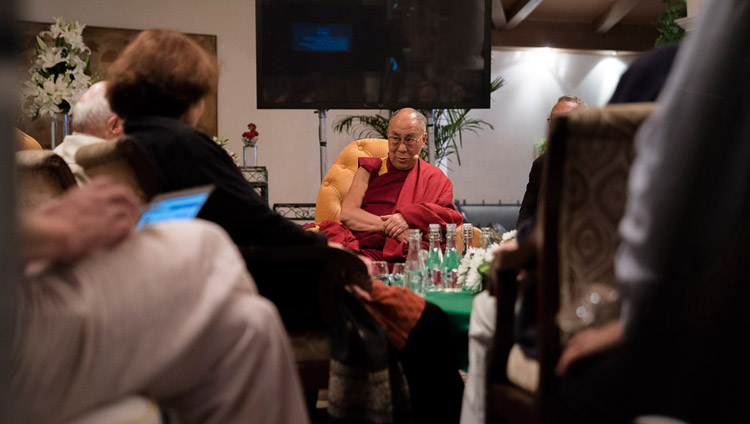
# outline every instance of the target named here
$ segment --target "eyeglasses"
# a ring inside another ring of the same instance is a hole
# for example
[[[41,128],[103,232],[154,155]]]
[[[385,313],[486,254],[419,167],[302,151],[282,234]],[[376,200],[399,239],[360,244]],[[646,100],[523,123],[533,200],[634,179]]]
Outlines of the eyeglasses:
[[[407,148],[412,148],[416,146],[419,141],[420,141],[421,137],[416,137],[409,135],[404,138],[399,137],[395,136],[388,136],[388,140],[391,146],[395,147],[399,146],[403,142]]]

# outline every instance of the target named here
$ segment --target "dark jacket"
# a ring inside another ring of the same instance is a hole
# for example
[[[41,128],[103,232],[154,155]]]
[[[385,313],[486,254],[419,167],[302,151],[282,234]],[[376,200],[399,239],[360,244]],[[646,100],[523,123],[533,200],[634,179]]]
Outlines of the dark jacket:
[[[124,132],[133,137],[154,162],[162,192],[166,192],[214,183],[215,189],[198,217],[217,223],[224,228],[238,245],[280,246],[325,243],[326,239],[323,235],[305,230],[270,210],[268,206],[247,182],[226,151],[196,129],[176,119],[154,116],[128,119],[124,126]]]
[[[540,191],[540,187],[541,183],[544,155],[541,155],[533,161],[531,169],[529,174],[529,178],[519,212],[519,216],[517,221],[516,228],[520,227],[522,223],[533,219],[536,215],[538,199]]]

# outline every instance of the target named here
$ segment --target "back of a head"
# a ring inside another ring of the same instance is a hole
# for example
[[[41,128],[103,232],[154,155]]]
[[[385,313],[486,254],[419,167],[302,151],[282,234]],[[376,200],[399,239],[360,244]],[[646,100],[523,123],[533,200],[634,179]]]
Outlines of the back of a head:
[[[126,119],[139,116],[163,116],[177,118],[215,89],[217,81],[217,70],[210,55],[194,41],[182,33],[170,30],[154,29],[141,32],[109,69],[107,96],[114,112],[122,118]]]
[[[92,135],[102,138],[107,138],[107,121],[114,115],[107,100],[106,96],[107,82],[101,81],[90,87],[84,95],[76,102],[71,111],[71,131]]]
[[[587,104],[579,97],[575,96],[564,95],[559,98],[556,103],[553,107],[550,116],[555,115],[567,113],[579,109],[584,109],[588,108]]]

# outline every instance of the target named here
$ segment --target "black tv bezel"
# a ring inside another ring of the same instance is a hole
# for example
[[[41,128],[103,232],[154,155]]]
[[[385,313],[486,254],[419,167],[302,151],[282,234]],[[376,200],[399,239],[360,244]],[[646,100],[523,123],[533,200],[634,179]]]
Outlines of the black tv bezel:
[[[484,28],[484,44],[483,49],[485,65],[483,71],[483,100],[479,103],[441,101],[429,102],[367,102],[363,103],[357,102],[319,102],[309,103],[295,102],[273,103],[263,101],[262,97],[263,89],[263,73],[262,12],[261,14],[263,0],[256,0],[255,4],[256,26],[256,109],[304,110],[360,109],[365,110],[395,110],[406,107],[410,107],[423,110],[438,109],[483,109],[490,108],[491,64],[491,50],[492,4],[491,0],[484,0],[485,5]]]

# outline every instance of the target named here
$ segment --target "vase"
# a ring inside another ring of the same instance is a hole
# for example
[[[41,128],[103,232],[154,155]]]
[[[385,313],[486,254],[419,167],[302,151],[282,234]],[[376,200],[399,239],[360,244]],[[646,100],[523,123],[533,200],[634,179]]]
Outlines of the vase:
[[[242,137],[243,143],[243,166],[248,166],[247,160],[246,155],[247,157],[247,148],[252,146],[253,150],[253,164],[250,166],[258,166],[257,155],[257,145],[258,137],[254,137],[250,139],[251,138]]]
[[[55,113],[51,119],[50,134],[51,132],[51,149],[54,149],[57,145],[61,144],[63,140],[68,134],[68,114],[62,113]]]

